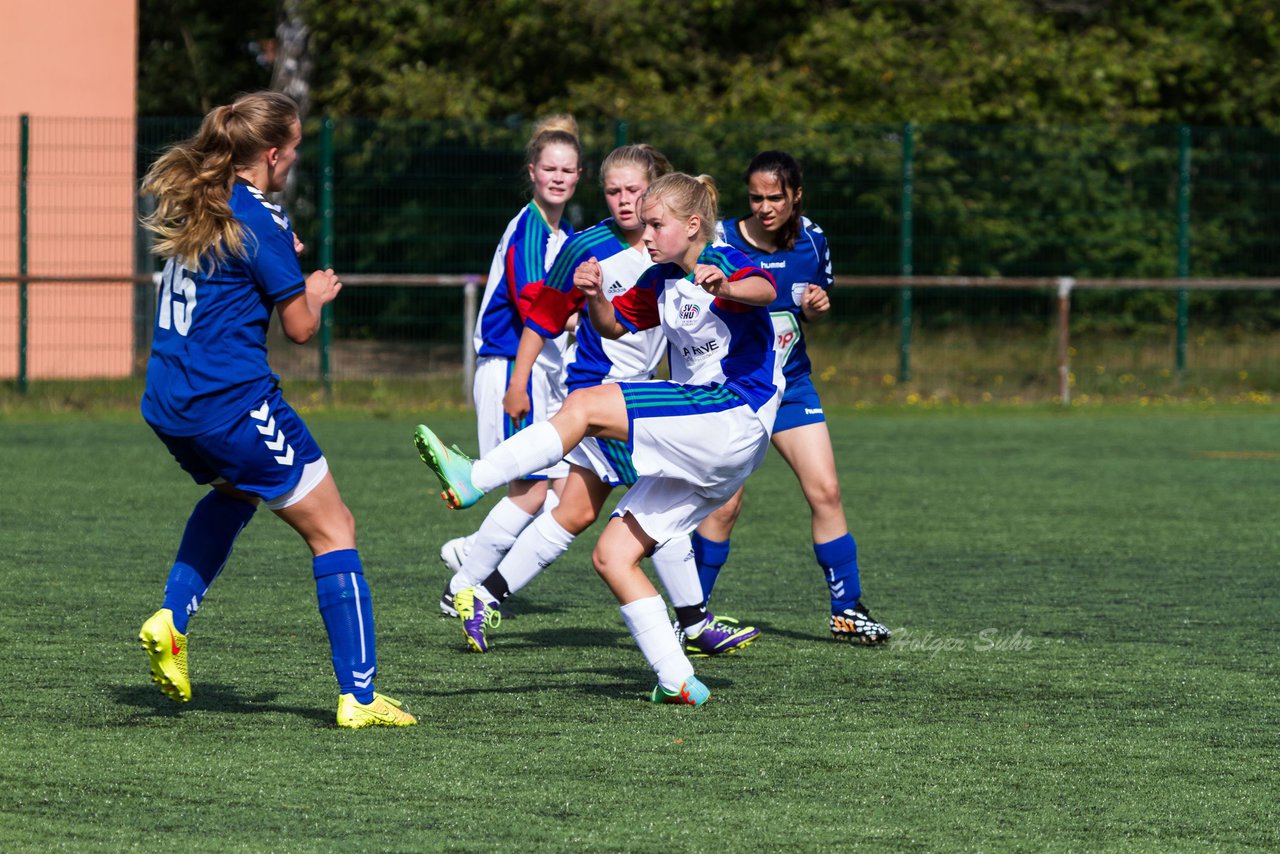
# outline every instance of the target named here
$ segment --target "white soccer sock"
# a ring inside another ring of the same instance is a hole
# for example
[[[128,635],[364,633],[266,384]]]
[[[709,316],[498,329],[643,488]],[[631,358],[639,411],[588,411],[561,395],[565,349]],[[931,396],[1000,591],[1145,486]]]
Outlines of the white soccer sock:
[[[521,430],[472,463],[471,483],[484,492],[492,491],[502,485],[548,467],[561,460],[564,455],[563,444],[555,427],[548,422],[539,422]]]
[[[691,541],[689,535],[679,535],[657,546],[651,556],[655,572],[665,589],[673,607],[695,606],[703,604],[703,594]]]
[[[506,581],[510,592],[514,593],[524,587],[548,565],[565,553],[576,537],[558,524],[550,513],[543,512],[521,534],[498,566],[498,570]]]
[[[549,514],[560,504],[560,498],[549,482],[549,487],[542,508],[542,513]]]
[[[694,672],[693,666],[682,651],[669,621],[666,604],[660,595],[623,604],[620,609],[624,620],[642,653],[656,674],[661,685],[669,691],[677,691]]]
[[[534,516],[525,512],[508,497],[503,497],[490,511],[475,534],[475,539],[463,563],[462,571],[454,576],[450,583],[450,591],[455,593],[464,588],[481,584],[498,565],[522,532],[532,521]]]

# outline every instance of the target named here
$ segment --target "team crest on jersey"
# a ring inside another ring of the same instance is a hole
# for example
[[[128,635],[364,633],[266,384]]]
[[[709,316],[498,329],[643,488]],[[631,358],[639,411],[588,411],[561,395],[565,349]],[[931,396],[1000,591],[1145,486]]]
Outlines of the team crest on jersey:
[[[695,324],[700,316],[701,310],[700,306],[694,303],[686,303],[680,306],[678,314],[682,325],[687,327]]]

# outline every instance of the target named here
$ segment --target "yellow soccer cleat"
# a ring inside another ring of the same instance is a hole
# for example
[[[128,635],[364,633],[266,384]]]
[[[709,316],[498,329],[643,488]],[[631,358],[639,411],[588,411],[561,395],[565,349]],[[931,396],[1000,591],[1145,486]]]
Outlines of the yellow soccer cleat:
[[[192,694],[188,673],[187,652],[187,637],[174,629],[172,610],[162,608],[144,623],[139,634],[139,639],[148,655],[153,682],[157,684],[165,695],[177,702],[188,702]]]
[[[375,691],[372,702],[365,704],[360,703],[352,693],[341,694],[337,714],[337,724],[341,727],[356,729],[368,726],[411,726],[417,723],[415,718],[401,708],[401,702]]]

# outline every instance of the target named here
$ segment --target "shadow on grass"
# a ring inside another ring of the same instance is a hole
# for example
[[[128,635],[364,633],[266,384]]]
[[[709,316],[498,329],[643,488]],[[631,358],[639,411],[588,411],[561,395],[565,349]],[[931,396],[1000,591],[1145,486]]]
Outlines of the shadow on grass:
[[[193,693],[191,701],[179,704],[167,698],[155,688],[146,686],[114,686],[113,690],[118,704],[139,710],[135,714],[119,722],[124,726],[140,726],[156,719],[180,718],[184,712],[201,711],[240,714],[284,713],[307,719],[329,726],[334,722],[334,708],[318,707],[305,707],[277,704],[278,691],[265,691],[247,696],[223,684],[201,684]]]

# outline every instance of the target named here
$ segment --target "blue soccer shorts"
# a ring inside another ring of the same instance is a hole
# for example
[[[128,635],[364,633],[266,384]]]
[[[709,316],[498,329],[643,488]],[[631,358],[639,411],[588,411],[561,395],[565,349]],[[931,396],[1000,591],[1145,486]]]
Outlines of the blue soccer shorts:
[[[306,466],[322,458],[322,453],[305,424],[277,390],[273,390],[261,400],[214,429],[194,436],[172,436],[152,427],[182,468],[200,485],[223,481],[242,491],[271,501],[289,493],[297,486]]]

